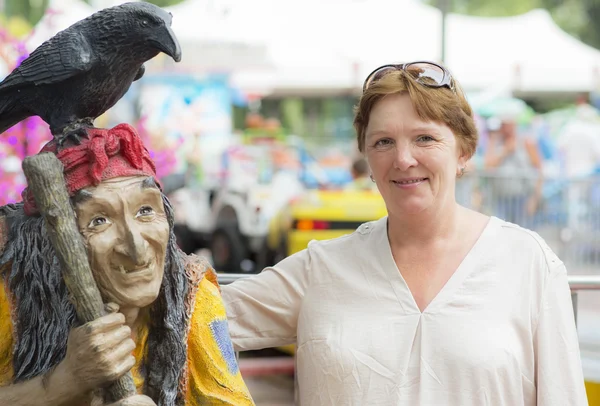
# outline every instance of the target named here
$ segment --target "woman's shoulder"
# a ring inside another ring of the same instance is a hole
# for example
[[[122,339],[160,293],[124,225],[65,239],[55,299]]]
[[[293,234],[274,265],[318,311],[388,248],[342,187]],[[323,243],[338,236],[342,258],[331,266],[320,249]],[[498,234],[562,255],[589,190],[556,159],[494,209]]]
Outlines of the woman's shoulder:
[[[501,246],[514,257],[521,257],[536,260],[540,260],[546,264],[549,269],[553,269],[563,265],[562,261],[552,249],[544,238],[537,232],[519,225],[502,220],[493,216],[491,221],[495,221],[497,225],[496,243],[500,249]]]
[[[353,231],[335,238],[323,240],[314,240],[310,241],[307,248],[310,250],[315,250],[323,249],[328,251],[339,249],[343,251],[344,249],[353,250],[356,243],[364,244],[368,240],[374,237],[379,237],[381,232],[385,232],[386,228],[387,216],[376,220],[362,223]]]

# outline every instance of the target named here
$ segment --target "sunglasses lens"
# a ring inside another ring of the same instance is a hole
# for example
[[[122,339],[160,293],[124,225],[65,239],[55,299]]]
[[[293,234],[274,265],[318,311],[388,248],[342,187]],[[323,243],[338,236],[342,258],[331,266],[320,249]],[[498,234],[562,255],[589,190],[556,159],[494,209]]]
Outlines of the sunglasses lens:
[[[405,67],[405,69],[414,79],[423,84],[433,86],[441,86],[444,82],[445,74],[444,70],[440,67],[436,65],[427,63],[414,63],[416,64],[411,64]]]
[[[367,80],[364,87],[367,88],[374,82],[378,81],[388,73],[397,69],[396,67],[392,66],[384,66],[372,73]]]

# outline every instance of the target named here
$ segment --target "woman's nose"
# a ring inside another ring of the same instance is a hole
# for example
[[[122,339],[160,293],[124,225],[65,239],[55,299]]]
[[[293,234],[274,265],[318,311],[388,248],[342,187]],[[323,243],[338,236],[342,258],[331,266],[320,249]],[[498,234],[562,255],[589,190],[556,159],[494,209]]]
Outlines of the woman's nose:
[[[416,166],[417,162],[412,153],[410,146],[398,145],[396,148],[396,155],[394,164],[395,168],[404,171],[412,166]]]

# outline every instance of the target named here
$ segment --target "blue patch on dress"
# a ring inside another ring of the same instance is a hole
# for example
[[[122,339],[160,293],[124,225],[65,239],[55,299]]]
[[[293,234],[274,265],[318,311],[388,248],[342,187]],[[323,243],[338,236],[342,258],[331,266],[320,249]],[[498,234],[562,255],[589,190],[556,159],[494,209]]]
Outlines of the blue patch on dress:
[[[227,320],[216,320],[210,323],[210,327],[214,338],[227,365],[229,372],[235,375],[239,370],[232,343],[229,334]]]

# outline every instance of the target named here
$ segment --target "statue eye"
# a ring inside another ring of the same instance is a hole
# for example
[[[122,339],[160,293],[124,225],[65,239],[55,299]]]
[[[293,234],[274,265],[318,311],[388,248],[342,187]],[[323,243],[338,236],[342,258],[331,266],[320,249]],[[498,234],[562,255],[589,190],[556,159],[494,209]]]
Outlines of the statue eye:
[[[140,208],[136,216],[137,217],[148,216],[154,214],[154,211],[152,207],[148,206],[143,206],[145,207]]]
[[[90,222],[89,227],[97,227],[105,224],[109,224],[110,223],[109,220],[104,217],[96,217]]]

